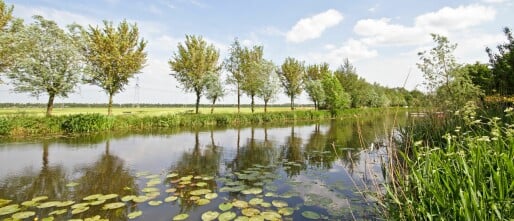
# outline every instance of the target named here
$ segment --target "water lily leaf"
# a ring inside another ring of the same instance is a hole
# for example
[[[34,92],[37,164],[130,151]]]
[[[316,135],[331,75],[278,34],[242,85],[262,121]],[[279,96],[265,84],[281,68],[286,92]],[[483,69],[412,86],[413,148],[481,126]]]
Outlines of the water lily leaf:
[[[158,178],[153,179],[149,180],[146,184],[149,188],[150,187],[157,185],[161,183],[161,180]]]
[[[90,201],[90,200],[94,200],[99,199],[97,198],[104,196],[101,194],[92,194],[94,195],[90,195],[83,198],[83,200]]]
[[[267,197],[276,197],[277,195],[275,193],[271,192],[268,192],[264,195]]]
[[[266,219],[262,216],[258,215],[259,216],[254,216],[249,218],[248,221],[263,221]]]
[[[176,192],[177,189],[175,188],[168,188],[170,189],[166,189],[165,192],[167,193],[171,193]]]
[[[108,195],[103,195],[98,198],[98,200],[106,200],[113,199],[119,196],[117,195],[119,194],[106,194]]]
[[[25,212],[20,212],[16,213],[11,216],[14,219],[24,219],[34,216],[36,213],[33,211],[23,211]]]
[[[205,198],[210,200],[214,199],[218,197],[218,194],[216,193],[207,193],[206,195],[205,193]]]
[[[189,193],[194,196],[195,196],[207,194],[207,193],[211,193],[212,191],[208,189],[197,189],[199,190],[194,190]]]
[[[211,202],[210,201],[209,199],[199,199],[196,201],[197,205],[201,205],[199,206],[205,205]]]
[[[143,212],[141,211],[135,211],[130,213],[126,216],[130,219],[134,219],[142,215]]]
[[[286,207],[288,206],[287,202],[279,200],[273,200],[272,203],[272,205],[278,208]]]
[[[250,194],[254,194],[256,195],[262,193],[262,189],[260,188],[252,188],[244,190],[241,192],[246,195]]]
[[[74,214],[78,214],[86,211],[89,210],[89,207],[78,207],[80,208],[73,209],[71,212],[71,214],[76,215]]]
[[[184,185],[182,186],[188,185],[192,183],[191,181],[187,180],[188,181],[183,181],[179,182],[179,185]]]
[[[321,218],[321,217],[318,213],[311,211],[305,211],[301,213],[303,217],[307,218],[308,219],[317,220]]]
[[[47,208],[59,206],[58,205],[62,202],[58,201],[51,201],[42,203],[38,206],[36,207],[42,209]]]
[[[206,181],[210,180],[213,180],[215,178],[212,176],[205,176],[207,177],[203,177],[202,180]]]
[[[100,215],[95,215],[97,216],[86,218],[85,217],[84,221],[108,221],[108,219],[102,219]]]
[[[93,201],[89,202],[89,205],[94,205],[92,206],[100,205],[106,202],[105,200],[95,200],[97,201]]]
[[[67,184],[66,183],[66,187],[74,187],[79,185],[79,183],[75,182],[71,182]]]
[[[195,184],[197,185],[196,186],[200,187],[204,187],[208,185],[206,182],[199,182]]]
[[[65,213],[69,210],[65,209],[59,209],[61,210],[56,210],[49,213],[48,215],[52,216],[55,215],[60,215]]]
[[[160,195],[160,192],[150,192],[145,194],[149,199],[153,199]]]
[[[194,176],[194,179],[198,179],[196,180],[202,179],[202,176],[201,176],[197,175],[199,176]]]
[[[264,219],[269,220],[281,220],[281,215],[276,212],[272,211],[267,211],[263,212],[259,215],[262,216]]]
[[[48,199],[48,197],[46,196],[39,196],[34,198],[30,201],[35,201],[36,202]],[[1,198],[0,200],[0,206],[1,204]]]
[[[271,203],[267,202],[262,202],[260,205],[263,207],[267,208],[271,207]]]
[[[146,179],[155,179],[160,177],[161,176],[157,174],[153,174],[151,175],[145,176]]]
[[[35,206],[39,204],[40,203],[36,201],[32,201],[32,200],[30,201],[25,201],[21,203],[21,205],[27,207],[31,207]]]
[[[60,202],[57,206],[58,207],[66,207],[74,204],[76,202],[74,201],[62,201],[64,202]]]
[[[108,210],[117,209],[125,206],[125,203],[119,202],[115,202],[113,203],[106,204],[101,208],[104,210]]]
[[[278,211],[278,213],[284,216],[289,216],[293,214],[294,212],[294,208],[288,207],[283,207],[285,208],[280,208]]]
[[[233,207],[232,203],[228,202],[229,203],[223,203],[218,206],[219,209],[223,211],[225,211],[229,210]]]
[[[243,216],[239,216],[233,221],[249,221],[250,220],[249,217]]]
[[[201,217],[203,221],[211,221],[216,219],[219,215],[219,213],[214,211],[208,211],[204,213],[203,213]]]
[[[169,174],[165,177],[170,178],[177,177],[178,175],[178,173],[171,173]]]
[[[54,221],[54,217],[53,216],[49,216],[49,217],[42,218],[41,221]]]
[[[6,215],[17,212],[20,210],[19,205],[15,204],[11,205],[10,205],[3,207],[0,208],[0,216],[2,215]]]
[[[189,181],[194,177],[191,175],[187,176],[185,176],[180,178],[181,181]]]
[[[89,206],[89,203],[77,203],[79,204],[72,205],[71,208],[73,209],[85,207]]]
[[[249,204],[252,205],[258,205],[262,203],[263,201],[263,199],[261,198],[251,198],[253,199],[249,200]]]
[[[232,203],[234,207],[240,208],[244,208],[248,207],[248,203],[244,201],[240,200],[236,200]]]
[[[134,202],[138,203],[142,203],[147,201],[148,199],[149,201],[149,197],[142,195],[144,196],[138,196],[133,199]]]
[[[148,204],[152,206],[157,206],[162,204],[162,201],[149,201]]]
[[[228,211],[230,212],[225,212],[219,215],[218,218],[219,221],[228,221],[233,219],[237,216],[236,213],[232,212]]]
[[[13,200],[4,199],[0,198],[0,207],[8,204]]]
[[[125,202],[133,200],[133,199],[137,197],[134,195],[128,195],[123,197],[122,196],[121,201]]]
[[[261,212],[257,209],[253,208],[244,208],[246,209],[242,209],[241,213],[246,216],[251,217],[258,215]]]
[[[171,202],[176,200],[179,198],[176,196],[170,196],[166,198],[165,197],[164,202]]]
[[[141,191],[146,193],[153,192],[157,192],[161,191],[157,188],[153,187],[146,187],[147,188],[143,188]]]
[[[190,216],[187,214],[179,214],[175,216],[174,215],[173,220],[177,221],[182,220],[188,219],[187,218]]]

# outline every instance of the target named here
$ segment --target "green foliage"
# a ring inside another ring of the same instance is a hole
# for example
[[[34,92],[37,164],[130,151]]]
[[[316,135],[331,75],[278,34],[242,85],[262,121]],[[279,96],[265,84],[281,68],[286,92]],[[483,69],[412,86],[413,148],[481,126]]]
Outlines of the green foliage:
[[[403,144],[404,151],[398,156],[394,166],[387,171],[392,179],[387,186],[387,195],[385,207],[388,212],[389,219],[400,220],[430,220],[434,219],[457,220],[507,220],[514,216],[514,205],[512,200],[514,196],[514,189],[512,183],[514,179],[514,132],[512,128],[512,108],[506,110],[506,116],[502,119],[496,117],[490,118],[478,118],[473,108],[467,107],[448,119],[434,118],[429,121],[417,122],[411,130],[414,133],[434,134],[433,138],[419,140],[410,133],[406,134]],[[432,130],[442,127],[448,131],[441,137]]]
[[[490,60],[490,65],[492,68],[492,84],[493,90],[501,95],[513,95],[514,93],[514,38],[511,31],[508,27],[504,27],[504,33],[507,38],[507,42],[497,46],[499,53],[494,53],[492,49],[486,47],[486,52],[488,53]]]
[[[23,26],[21,19],[16,19],[12,14],[13,10],[13,6],[6,5],[4,1],[0,0],[0,73],[8,70],[15,62],[17,56],[21,55],[20,50],[17,43],[18,39],[14,36],[19,29]],[[2,83],[1,79],[0,83]]]
[[[0,31],[3,31],[5,27],[7,27],[10,21],[14,19],[12,15],[13,10],[13,6],[7,6],[3,0],[0,0]]]
[[[9,135],[10,132],[12,128],[11,122],[6,118],[2,117],[0,117],[0,136],[4,136]]]
[[[223,66],[230,74],[227,78],[227,83],[231,84],[236,86],[237,95],[237,99],[238,113],[240,112],[240,98],[242,93],[241,89],[243,82],[242,67],[242,52],[243,50],[237,38],[236,38],[229,49],[229,57],[224,61]]]
[[[79,80],[82,69],[81,58],[79,48],[75,47],[74,41],[70,34],[66,33],[53,21],[47,20],[41,16],[34,16],[35,23],[24,27],[23,29],[15,34],[17,41],[18,47],[22,48],[23,55],[17,58],[17,62],[13,66],[7,75],[11,80],[15,91],[20,92],[28,92],[33,96],[38,96],[44,93],[49,96],[47,107],[47,116],[51,115],[55,96],[65,97],[73,91]]]
[[[275,65],[270,61],[265,60],[261,63],[261,67],[263,82],[259,88],[257,92],[257,96],[264,100],[264,109],[267,113],[267,107],[269,102],[275,99],[280,89],[280,80],[278,74],[277,74]]]
[[[325,101],[323,107],[328,110],[334,115],[339,111],[340,111],[344,108],[348,108],[350,106],[351,98],[349,94],[345,92],[338,80],[335,76],[325,75],[322,81],[322,84],[325,95]]]
[[[325,75],[331,75],[331,72],[327,63],[308,65],[306,73],[304,81],[303,79],[304,84],[304,88],[310,98],[314,103],[315,109],[318,109],[320,104],[324,102],[325,96],[321,82],[321,81]]]
[[[473,84],[479,87],[485,94],[486,95],[491,95],[496,93],[496,89],[494,88],[492,71],[489,68],[487,64],[484,64],[477,62],[473,64],[467,64],[460,68],[460,70],[464,73],[469,76]]]
[[[147,55],[145,51],[146,43],[143,39],[139,40],[139,30],[136,24],[131,25],[125,19],[115,28],[112,22],[104,21],[104,28],[90,26],[88,30],[82,30],[82,49],[87,62],[86,75],[85,79],[89,83],[101,87],[109,96],[109,106],[108,110],[109,116],[112,112],[112,99],[114,95],[124,90],[130,79],[141,70],[146,62]]]
[[[255,101],[254,100],[255,96],[257,96],[260,89],[263,86],[266,74],[271,71],[269,69],[270,67],[263,58],[263,46],[254,46],[255,47],[251,48],[246,47],[242,49],[241,56],[241,69],[242,79],[241,90],[248,95],[251,99],[251,109],[253,113]]]
[[[112,126],[112,119],[104,115],[98,114],[80,114],[76,115],[71,115],[67,117],[62,123],[61,128],[64,132],[69,133],[91,133],[104,131],[109,130]]]
[[[334,76],[335,75],[346,92],[350,94],[351,98],[351,107],[354,108],[368,106],[370,99],[372,87],[371,85],[357,75],[356,68],[352,65],[348,59],[345,59],[344,63],[334,72]]]
[[[219,74],[215,73],[211,74],[210,74],[205,78],[206,82],[206,88],[205,86],[206,93],[206,97],[212,102],[211,109],[211,113],[213,113],[215,103],[225,95],[225,91],[222,85],[221,81],[219,77]]]
[[[185,92],[194,92],[196,95],[196,111],[197,115],[201,96],[207,83],[206,79],[209,75],[217,73],[221,69],[218,65],[219,53],[212,44],[208,45],[206,41],[201,37],[186,35],[186,40],[183,45],[181,42],[178,46],[178,52],[175,52],[169,62],[170,67],[173,72],[172,74],[182,86]]]
[[[291,110],[294,110],[294,101],[295,97],[301,94],[302,88],[302,83],[305,73],[304,62],[295,59],[288,56],[284,62],[281,67],[281,71],[279,73],[280,79],[285,93],[290,97],[291,101]]]

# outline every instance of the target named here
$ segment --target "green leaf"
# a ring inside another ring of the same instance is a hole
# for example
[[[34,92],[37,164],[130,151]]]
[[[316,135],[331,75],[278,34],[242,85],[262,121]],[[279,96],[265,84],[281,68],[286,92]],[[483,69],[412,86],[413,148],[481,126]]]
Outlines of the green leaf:
[[[125,206],[125,203],[119,202],[115,202],[113,203],[106,204],[101,208],[104,210],[108,210],[117,209]]]
[[[19,212],[12,215],[12,218],[15,219],[24,219],[34,216],[36,213],[33,211],[25,211],[23,212]]]
[[[216,219],[219,215],[219,213],[214,211],[208,211],[204,213],[203,213],[201,217],[203,221],[211,221]]]
[[[66,183],[66,187],[74,187],[79,185],[80,184],[75,182],[71,182],[67,184]]]
[[[200,199],[196,201],[197,205],[201,206],[204,205],[209,204],[210,202],[210,200],[208,199]]]
[[[273,200],[272,203],[272,205],[278,208],[286,207],[288,206],[287,202],[279,200]]]
[[[46,208],[55,207],[61,204],[61,202],[59,201],[51,201],[42,203],[38,206],[36,207],[42,209]]]
[[[141,211],[135,211],[130,213],[126,216],[130,219],[134,219],[142,215],[144,213]]]
[[[236,200],[232,203],[234,207],[240,208],[244,208],[248,207],[248,203],[244,201],[240,200]]]
[[[311,211],[305,211],[301,213],[303,217],[307,218],[308,219],[317,220],[321,218],[321,217],[318,213]]]
[[[264,219],[269,220],[281,220],[281,215],[276,212],[272,211],[265,211],[260,214],[260,216],[264,217]]]
[[[209,193],[205,195],[205,198],[210,200],[214,199],[218,197],[218,194],[216,193]]]
[[[218,220],[221,221],[228,221],[233,219],[237,216],[236,213],[228,211],[229,212],[225,212],[219,215]]]
[[[78,207],[80,208],[73,209],[71,212],[71,214],[76,215],[74,214],[78,214],[86,211],[89,210],[89,207]]]
[[[223,211],[225,211],[229,210],[233,207],[232,203],[228,202],[229,203],[223,203],[218,206],[219,209]]]
[[[55,210],[49,213],[48,215],[52,216],[55,215],[60,215],[65,213],[69,210],[65,209],[61,209],[59,210]]]
[[[294,213],[294,209],[290,207],[283,207],[285,208],[280,208],[278,211],[278,213],[284,216],[289,216],[293,214]]]
[[[11,205],[10,205],[3,207],[0,208],[0,216],[2,215],[6,215],[17,212],[20,210],[19,205],[15,204]]]
[[[242,209],[241,213],[246,216],[251,217],[252,217],[259,214],[261,212],[257,209],[253,208],[246,208]]]
[[[165,197],[164,202],[171,202],[176,200],[179,198],[176,196],[170,196],[166,198]]]
[[[173,217],[173,219],[174,221],[178,221],[187,219],[189,216],[188,214],[179,214]]]
[[[152,206],[158,206],[162,204],[162,201],[149,201],[148,204]]]

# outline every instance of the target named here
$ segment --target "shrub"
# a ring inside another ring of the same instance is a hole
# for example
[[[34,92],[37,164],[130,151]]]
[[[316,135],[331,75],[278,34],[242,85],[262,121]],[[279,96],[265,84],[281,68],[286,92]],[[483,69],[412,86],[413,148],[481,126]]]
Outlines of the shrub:
[[[112,119],[104,115],[98,114],[79,114],[77,115],[71,115],[66,118],[61,125],[62,130],[67,133],[88,133],[104,131],[110,129],[112,124]]]
[[[7,118],[0,118],[0,136],[4,136],[9,134],[12,128],[12,126],[10,122]]]

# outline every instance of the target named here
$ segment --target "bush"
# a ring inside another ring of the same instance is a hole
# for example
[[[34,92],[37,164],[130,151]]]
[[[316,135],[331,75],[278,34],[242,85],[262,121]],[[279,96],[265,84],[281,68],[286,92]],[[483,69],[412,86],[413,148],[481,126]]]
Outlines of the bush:
[[[10,135],[9,134],[12,128],[12,126],[10,122],[7,118],[0,118],[0,136]]]
[[[66,118],[61,125],[61,129],[67,133],[88,133],[104,131],[110,129],[112,124],[112,119],[104,115],[98,114],[79,114],[77,115],[71,115]]]

